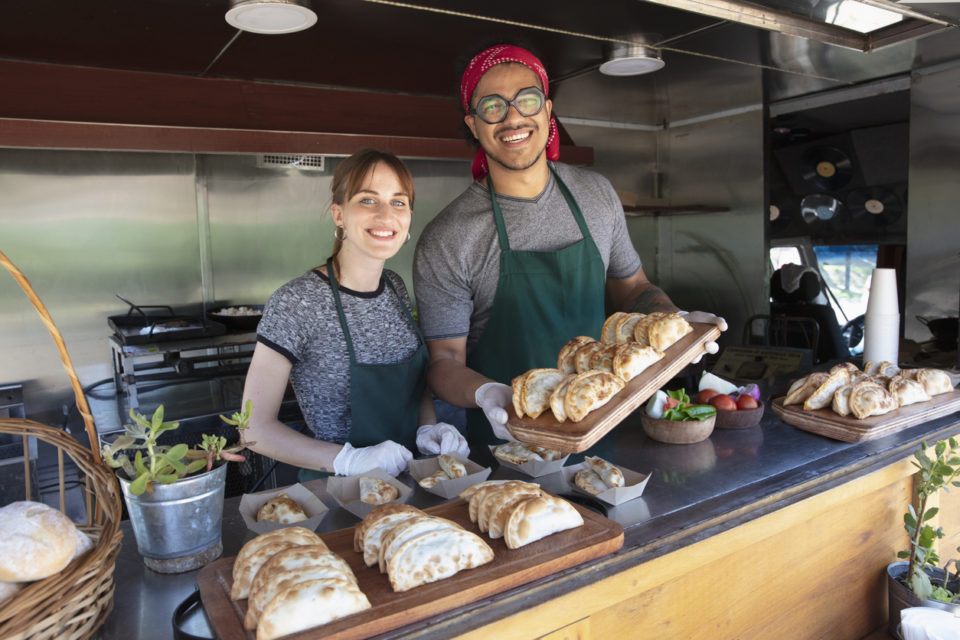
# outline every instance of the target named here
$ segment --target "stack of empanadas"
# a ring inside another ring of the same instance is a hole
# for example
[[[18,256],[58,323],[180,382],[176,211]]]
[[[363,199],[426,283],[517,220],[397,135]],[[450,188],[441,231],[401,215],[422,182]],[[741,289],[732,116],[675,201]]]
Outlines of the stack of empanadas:
[[[557,422],[569,419],[578,423],[590,412],[604,405],[626,385],[623,379],[609,372],[600,370],[589,370],[579,374],[565,374],[558,369],[533,369],[517,377],[512,380],[514,409],[518,417],[529,416],[536,419],[549,408]]]
[[[551,461],[558,460],[566,455],[565,453],[540,446],[523,443],[518,441],[514,441],[495,446],[493,452],[494,456],[502,460],[518,465],[533,461]]]
[[[569,419],[577,423],[591,411],[604,405],[631,380],[664,357],[664,351],[694,329],[680,314],[657,312],[649,314],[617,312],[607,318],[602,329],[600,342],[589,336],[575,336],[560,349],[556,368],[531,369],[512,380],[514,409],[518,417],[528,416],[535,419],[549,409],[558,422]]]
[[[494,556],[493,550],[478,536],[450,520],[433,516],[407,505],[384,505],[371,511],[357,527],[354,538],[355,548],[364,555],[364,562],[369,566],[378,564],[380,571],[387,574],[394,591],[400,592],[452,576],[461,571],[477,567],[492,561]]]
[[[815,372],[797,380],[790,386],[783,405],[803,404],[804,410],[831,409],[840,416],[852,415],[858,419],[876,415],[882,415],[901,407],[930,400],[932,396],[953,391],[953,386],[949,377],[944,371],[930,368],[901,370],[895,363],[868,361],[862,370],[852,363],[843,363],[836,365],[827,372]]]
[[[243,624],[248,630],[256,629],[257,640],[269,640],[326,623],[371,607],[370,603],[357,585],[356,577],[345,561],[330,550],[315,533],[302,527],[288,527],[257,536],[242,547],[234,563],[231,599],[247,598],[247,612]]]
[[[459,494],[469,502],[469,516],[472,522],[476,522],[481,531],[488,534],[493,539],[503,537],[508,549],[515,549],[555,533],[583,525],[582,515],[566,500],[544,493],[537,484],[518,481],[488,481],[473,485]]]
[[[597,495],[611,488],[624,486],[625,481],[622,473],[618,467],[598,457],[585,456],[585,467],[581,469],[574,475],[574,481],[577,487],[593,495]]]
[[[419,481],[420,486],[427,488],[435,487],[440,481],[465,477],[467,474],[465,465],[448,454],[440,454],[437,458],[440,469]]]

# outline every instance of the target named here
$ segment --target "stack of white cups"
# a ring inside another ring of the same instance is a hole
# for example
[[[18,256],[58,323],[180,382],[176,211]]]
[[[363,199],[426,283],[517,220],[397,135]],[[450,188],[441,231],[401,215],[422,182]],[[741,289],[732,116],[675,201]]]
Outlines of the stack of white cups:
[[[863,359],[865,363],[870,361],[898,363],[898,358],[900,339],[900,319],[895,269],[875,268],[873,272],[865,318]]]

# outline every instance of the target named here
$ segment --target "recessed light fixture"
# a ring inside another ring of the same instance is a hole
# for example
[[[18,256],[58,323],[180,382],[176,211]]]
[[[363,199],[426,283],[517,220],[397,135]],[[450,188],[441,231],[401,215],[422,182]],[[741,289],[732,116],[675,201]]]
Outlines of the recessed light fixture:
[[[661,58],[659,50],[645,44],[615,44],[611,50],[607,60],[601,64],[599,69],[601,73],[611,76],[628,76],[645,74],[662,69],[666,65]]]
[[[314,25],[317,21],[317,16],[309,6],[309,0],[231,0],[231,7],[227,12],[225,18],[229,24],[240,30],[263,34],[282,34],[302,31]]]

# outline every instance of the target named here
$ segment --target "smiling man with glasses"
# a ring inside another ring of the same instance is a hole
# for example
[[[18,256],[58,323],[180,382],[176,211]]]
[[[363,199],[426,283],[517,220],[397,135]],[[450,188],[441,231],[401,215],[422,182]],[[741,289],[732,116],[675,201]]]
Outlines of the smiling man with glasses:
[[[613,309],[628,311],[679,311],[664,292],[648,281],[627,231],[623,208],[610,182],[596,173],[560,163],[557,126],[552,114],[548,76],[539,59],[524,48],[501,44],[481,52],[470,61],[463,74],[460,95],[466,125],[479,148],[471,168],[475,182],[428,225],[419,239],[414,262],[415,293],[422,327],[432,357],[427,377],[432,390],[444,401],[467,409],[467,425],[472,454],[482,456],[493,437],[512,439],[504,425],[512,396],[511,379],[530,368],[553,367],[561,347],[577,334],[598,337],[605,318],[605,297]],[[693,312],[687,317],[696,322],[715,322],[725,331],[726,323],[712,314]]]

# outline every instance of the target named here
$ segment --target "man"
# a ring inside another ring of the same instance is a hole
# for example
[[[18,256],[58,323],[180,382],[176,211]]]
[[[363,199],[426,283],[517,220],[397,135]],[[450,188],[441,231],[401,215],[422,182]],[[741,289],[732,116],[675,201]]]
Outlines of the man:
[[[438,397],[455,406],[481,409],[466,412],[470,447],[490,441],[487,421],[498,438],[512,439],[504,425],[512,393],[509,381],[530,368],[552,366],[563,343],[577,335],[596,335],[605,320],[605,294],[614,308],[627,311],[679,311],[666,294],[647,279],[628,235],[622,205],[610,183],[599,174],[558,163],[559,145],[546,72],[538,59],[525,48],[500,44],[474,56],[462,76],[461,91],[464,121],[480,148],[473,163],[474,183],[427,226],[417,244],[414,266],[414,284],[421,323],[430,353],[428,384]],[[727,323],[713,315],[695,311],[687,316],[690,321],[715,322],[724,331]],[[715,354],[718,345],[710,343],[707,349]]]

